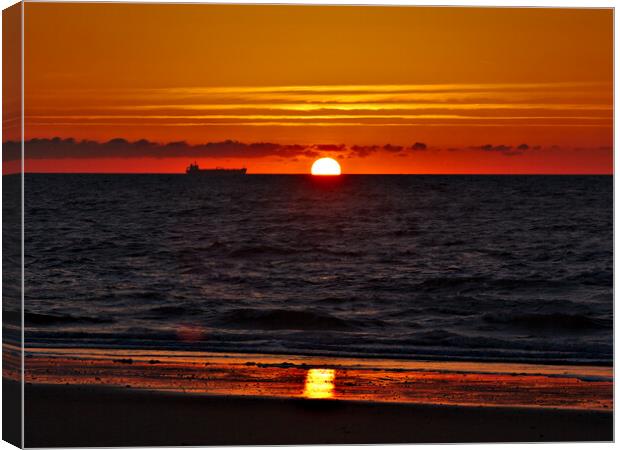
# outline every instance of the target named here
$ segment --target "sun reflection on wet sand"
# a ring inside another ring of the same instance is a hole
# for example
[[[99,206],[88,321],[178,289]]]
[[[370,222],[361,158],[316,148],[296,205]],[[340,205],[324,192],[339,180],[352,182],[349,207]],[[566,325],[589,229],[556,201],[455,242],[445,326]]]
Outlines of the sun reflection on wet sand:
[[[334,390],[335,386],[334,382],[335,378],[335,369],[309,369],[306,376],[304,390],[303,394],[305,398],[319,399],[332,398],[334,395]]]
[[[25,382],[36,384],[66,384],[128,387],[139,389],[218,395],[321,399],[355,400],[386,402],[461,405],[468,406],[506,406],[613,411],[613,368],[604,366],[572,366],[499,363],[408,361],[339,359],[288,355],[224,354],[157,350],[28,348],[24,362],[26,366]],[[5,360],[2,376],[15,381],[21,381],[21,348],[4,344]]]

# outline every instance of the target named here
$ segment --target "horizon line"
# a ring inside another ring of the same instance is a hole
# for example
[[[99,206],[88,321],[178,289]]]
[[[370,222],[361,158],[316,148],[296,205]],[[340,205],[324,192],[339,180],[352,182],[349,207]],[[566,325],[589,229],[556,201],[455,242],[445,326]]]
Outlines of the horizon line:
[[[260,176],[271,175],[280,176],[284,175],[289,176],[305,176],[329,179],[347,176],[614,176],[614,172],[608,173],[508,173],[409,173],[343,173],[339,175],[312,175],[311,173],[261,172],[247,173],[243,176],[261,175]],[[37,172],[24,172],[6,173],[2,176],[19,175],[21,174],[26,175],[173,175],[186,176],[185,172]],[[216,176],[211,178],[218,178]]]

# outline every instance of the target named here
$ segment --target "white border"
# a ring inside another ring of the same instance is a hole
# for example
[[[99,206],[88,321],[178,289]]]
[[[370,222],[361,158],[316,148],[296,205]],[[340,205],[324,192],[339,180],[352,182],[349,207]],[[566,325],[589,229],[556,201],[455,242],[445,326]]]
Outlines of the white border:
[[[462,1],[458,0],[422,0],[418,1],[402,0],[276,0],[241,0],[237,1],[215,0],[123,0],[25,0],[26,3],[34,2],[55,3],[172,3],[223,4],[262,4],[271,5],[275,4],[296,5],[347,5],[370,6],[432,6],[447,7],[452,6],[475,7],[537,7],[592,8],[615,8],[615,2],[606,0],[579,1],[575,0],[527,0],[519,1],[499,0],[495,1],[481,0]],[[17,2],[2,0],[0,4],[4,8]]]
[[[471,0],[467,1],[451,0],[311,0],[304,1],[296,0],[244,0],[233,3],[252,4],[305,4],[328,5],[367,5],[390,6],[444,6],[497,7],[555,7],[578,8],[615,8],[616,2],[607,0],[591,0],[587,1],[571,0],[523,0],[519,1],[503,0]],[[525,448],[529,447],[544,450],[576,449],[581,450],[613,447],[616,444],[598,443],[560,443],[558,444],[459,444],[459,449],[468,450],[487,448],[509,448],[514,447]],[[221,0],[185,0],[181,1],[133,0],[127,3],[192,3],[225,4],[232,2]],[[400,450],[413,448],[423,450],[436,449],[437,445],[376,445],[375,448],[383,450]],[[614,180],[614,234],[620,217],[619,206],[619,189]],[[24,218],[22,213],[22,343],[23,341],[23,301],[24,285],[23,260]],[[279,448],[274,446],[257,446],[255,447],[225,447],[232,450],[243,449],[274,449]],[[24,204],[23,190],[24,186],[24,150],[22,142],[22,212]],[[22,54],[22,115],[24,108],[24,59]],[[4,9],[16,3],[14,0],[0,0],[0,7]],[[614,363],[620,338],[614,332]],[[24,6],[22,4],[22,50],[24,47]],[[614,238],[614,267],[620,246]],[[0,450],[7,450],[16,448],[0,440]],[[618,39],[614,32],[614,62],[617,53]],[[620,277],[614,269],[614,286],[618,285]],[[308,448],[323,450],[329,449],[329,446],[313,446]],[[614,111],[619,107],[620,103],[614,94]],[[618,18],[614,11],[614,31],[618,24]],[[614,65],[614,85],[619,79]],[[22,347],[22,377],[24,373],[24,360]],[[25,0],[25,3],[45,1],[47,0]],[[617,137],[614,131],[614,147],[617,148]],[[104,0],[110,3],[122,2],[122,0]],[[22,117],[22,136],[25,135],[23,116]],[[162,447],[141,447],[141,449],[157,449]],[[2,26],[0,20],[0,45],[2,37]],[[617,424],[614,419],[614,436],[617,430]],[[614,157],[614,174],[617,170],[616,161]],[[86,0],[83,2],[97,3],[97,0]],[[23,439],[23,410],[22,412],[22,443]],[[188,447],[168,447],[181,450]],[[616,321],[614,302],[614,331]],[[344,445],[339,448],[360,447]],[[2,186],[0,182],[0,199],[2,194]],[[614,130],[616,123],[616,117],[614,112]],[[75,0],[65,0],[65,2],[78,2]],[[22,386],[22,409],[23,405],[23,384]],[[2,240],[0,235],[0,255]],[[616,399],[614,390],[614,404]],[[2,314],[0,309],[0,321]]]

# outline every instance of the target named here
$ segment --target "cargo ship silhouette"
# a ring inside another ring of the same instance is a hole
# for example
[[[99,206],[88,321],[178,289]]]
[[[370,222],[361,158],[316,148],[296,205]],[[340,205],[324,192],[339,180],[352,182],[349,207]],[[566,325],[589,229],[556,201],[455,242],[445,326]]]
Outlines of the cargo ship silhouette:
[[[247,171],[247,168],[235,169],[227,169],[219,167],[212,169],[200,169],[197,163],[195,162],[187,167],[185,173],[192,176],[226,176],[245,175]]]

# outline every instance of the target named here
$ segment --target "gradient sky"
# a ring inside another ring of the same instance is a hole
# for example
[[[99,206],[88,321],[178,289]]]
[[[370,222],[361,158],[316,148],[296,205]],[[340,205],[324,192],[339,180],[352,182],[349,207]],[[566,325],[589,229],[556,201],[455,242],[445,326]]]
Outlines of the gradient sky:
[[[250,172],[307,173],[313,160],[322,155],[340,159],[344,173],[611,173],[613,149],[613,19],[611,9],[559,9],[197,5],[59,4],[29,3],[25,5],[25,120],[27,171],[179,172],[194,158],[203,166],[247,166]]]

